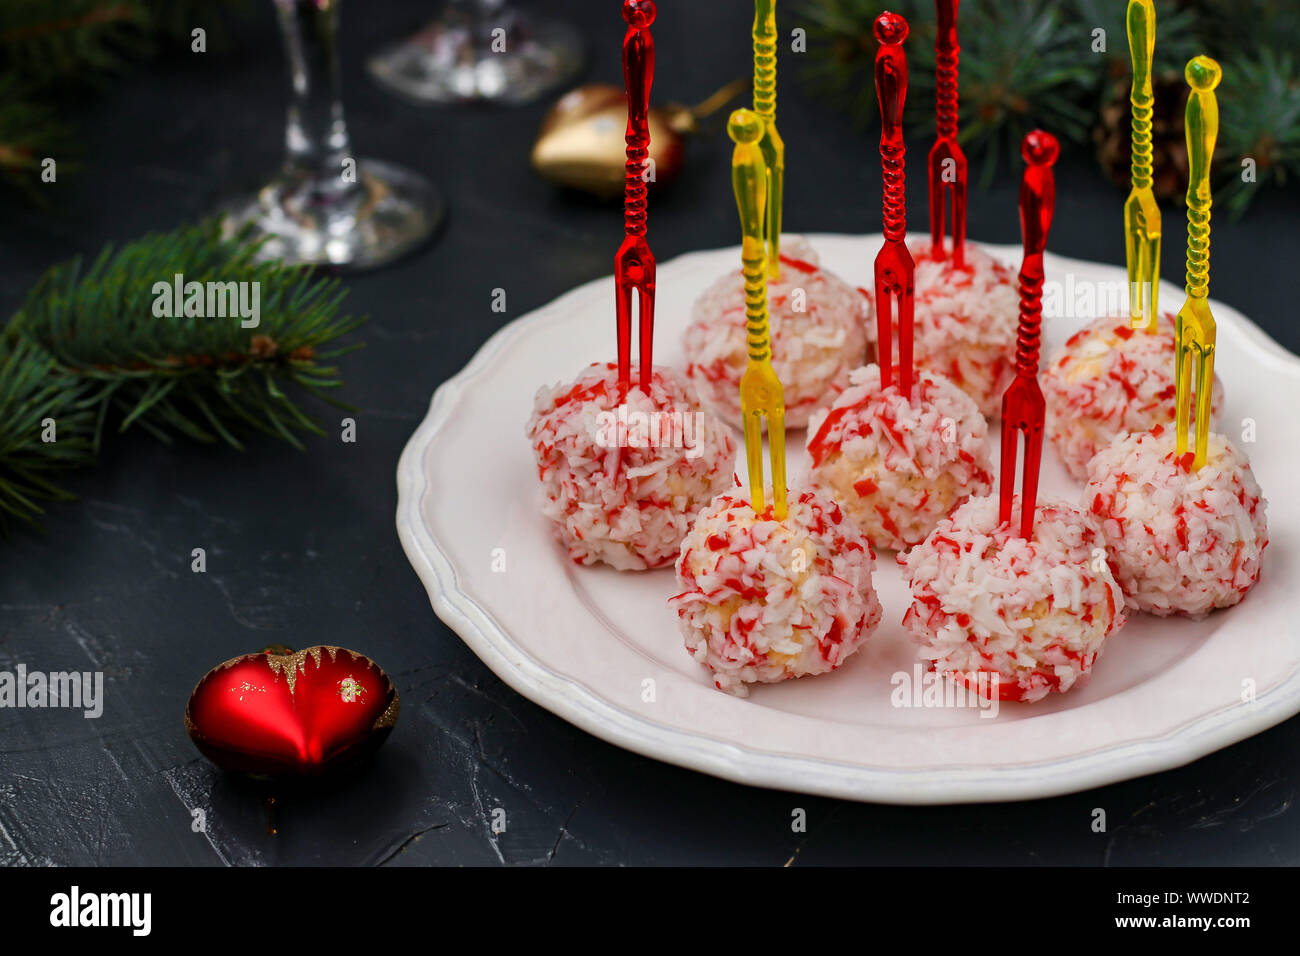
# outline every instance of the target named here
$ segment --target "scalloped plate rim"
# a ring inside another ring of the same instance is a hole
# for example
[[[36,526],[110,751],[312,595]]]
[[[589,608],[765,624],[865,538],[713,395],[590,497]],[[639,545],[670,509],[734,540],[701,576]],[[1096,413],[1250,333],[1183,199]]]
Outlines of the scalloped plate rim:
[[[517,645],[486,608],[459,588],[455,566],[421,519],[421,505],[428,483],[422,465],[426,449],[448,419],[459,395],[492,364],[492,360],[533,324],[605,289],[612,275],[582,284],[497,330],[462,369],[435,390],[426,416],[403,449],[397,468],[398,501],[396,524],[401,543],[437,614],[499,678],[521,695],[594,736],[638,754],[742,784],[861,801],[909,805],[926,805],[1025,800],[1069,794],[1181,766],[1273,727],[1300,712],[1300,668],[1251,703],[1226,706],[1194,717],[1163,736],[1133,740],[1057,759],[1004,766],[977,764],[939,768],[883,769],[832,760],[761,751],[645,718],[617,705],[574,680],[556,672]],[[1228,305],[1210,299],[1221,327],[1231,327],[1252,349],[1300,381],[1300,358],[1288,352],[1250,319]],[[808,233],[809,241],[880,241],[879,235]],[[687,252],[659,265],[661,270],[692,259],[740,249],[735,248]],[[1089,267],[1115,267],[1047,253],[1049,271],[1075,263]],[[980,244],[986,251],[1005,260],[1019,254],[1019,246]]]

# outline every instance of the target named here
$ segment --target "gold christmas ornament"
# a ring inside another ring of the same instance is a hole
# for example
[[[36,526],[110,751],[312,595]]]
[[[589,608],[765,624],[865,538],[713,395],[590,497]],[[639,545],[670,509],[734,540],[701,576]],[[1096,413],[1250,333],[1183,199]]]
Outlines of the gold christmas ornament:
[[[605,199],[623,195],[626,153],[627,104],[623,88],[605,84],[589,84],[574,89],[559,99],[544,117],[531,153],[531,165],[542,177],[557,185],[577,189]],[[648,183],[652,189],[672,180],[680,171],[684,157],[684,136],[697,131],[701,121],[748,88],[748,79],[731,83],[693,108],[674,103],[650,108],[648,119],[650,132]]]

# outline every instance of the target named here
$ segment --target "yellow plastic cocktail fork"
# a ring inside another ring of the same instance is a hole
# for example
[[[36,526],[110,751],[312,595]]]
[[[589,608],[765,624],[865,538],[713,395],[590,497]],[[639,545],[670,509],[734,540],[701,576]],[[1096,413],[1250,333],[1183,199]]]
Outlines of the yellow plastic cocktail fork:
[[[1191,88],[1185,114],[1185,129],[1189,163],[1189,182],[1186,198],[1187,212],[1186,301],[1176,317],[1176,449],[1180,456],[1186,454],[1194,370],[1195,366],[1196,438],[1193,468],[1198,469],[1206,462],[1210,422],[1216,326],[1208,304],[1210,228],[1211,207],[1210,168],[1218,130],[1218,108],[1215,90],[1223,76],[1219,64],[1208,56],[1197,56],[1186,65],[1185,76]]]
[[[779,277],[785,159],[785,146],[776,128],[776,51],[777,33],[775,17],[775,0],[756,0],[753,28],[754,77],[753,84],[753,110],[763,121],[763,134],[759,144],[766,171],[764,235],[766,239],[767,273],[773,281]]]
[[[732,180],[742,227],[742,259],[745,291],[748,350],[748,365],[739,384],[752,505],[757,515],[766,511],[762,449],[763,417],[767,417],[767,429],[770,445],[775,518],[783,521],[787,513],[785,462],[784,393],[771,364],[765,242],[763,231],[765,202],[768,198],[766,165],[759,143],[766,127],[763,118],[753,111],[741,109],[732,112],[727,131],[736,145],[733,153]]]
[[[1154,332],[1157,326],[1158,292],[1162,224],[1160,212],[1152,190],[1153,174],[1152,119],[1154,98],[1151,78],[1155,31],[1155,15],[1153,0],[1129,0],[1127,11],[1127,29],[1133,69],[1133,77],[1130,97],[1132,110],[1131,190],[1124,207],[1126,254],[1131,328]]]

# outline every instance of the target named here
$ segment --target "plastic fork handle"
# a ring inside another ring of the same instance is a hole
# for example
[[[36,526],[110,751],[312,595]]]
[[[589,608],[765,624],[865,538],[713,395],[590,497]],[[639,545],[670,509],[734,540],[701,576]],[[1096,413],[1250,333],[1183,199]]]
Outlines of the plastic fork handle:
[[[749,362],[739,384],[751,494],[751,504],[759,515],[765,510],[763,473],[761,415],[767,415],[772,441],[774,492],[778,520],[785,518],[783,390],[771,366],[765,249],[763,226],[767,190],[765,161],[758,143],[765,129],[763,118],[752,111],[741,109],[732,112],[727,130],[735,145],[732,162],[732,183],[742,227],[742,268],[744,279],[748,353]]]
[[[1019,198],[1024,257],[1019,276],[1019,319],[1016,354],[1017,364],[1016,375],[1003,397],[1003,420],[1000,486],[1000,520],[1010,522],[1014,490],[1016,451],[1022,432],[1025,444],[1025,456],[1022,474],[1021,535],[1027,539],[1032,536],[1038,481],[1041,464],[1041,446],[1044,423],[1044,402],[1037,380],[1041,335],[1042,288],[1044,279],[1043,256],[1054,210],[1055,186],[1052,167],[1059,154],[1059,144],[1050,134],[1036,130],[1026,135],[1022,143],[1022,157],[1026,163]]]
[[[956,24],[958,9],[960,0],[936,0],[937,29],[936,40],[936,108],[937,136],[942,139],[955,139],[958,131],[958,66],[960,50]]]
[[[1027,164],[1023,175],[1019,199],[1019,205],[1023,247],[1023,259],[1020,275],[1020,316],[1016,356],[1018,373],[1034,377],[1038,370],[1041,330],[1041,296],[1044,277],[1043,256],[1054,213],[1055,199],[1055,181],[1052,167],[1059,154],[1059,144],[1051,134],[1036,129],[1025,137],[1022,146],[1022,156]]]
[[[761,117],[765,124],[775,123],[776,114],[776,41],[775,0],[756,0],[752,32],[754,63],[753,94],[753,111]]]
[[[1190,412],[1193,366],[1195,370],[1198,410],[1195,426],[1196,442],[1193,467],[1199,470],[1207,459],[1210,397],[1212,389],[1216,330],[1208,305],[1211,203],[1210,168],[1218,130],[1218,109],[1215,91],[1223,75],[1218,63],[1207,56],[1197,56],[1186,65],[1185,76],[1191,90],[1185,110],[1185,130],[1189,162],[1189,183],[1186,197],[1188,230],[1186,285],[1188,300],[1178,314],[1176,325],[1176,450],[1179,455],[1185,453]]]
[[[1221,79],[1221,70],[1217,62],[1205,55],[1190,60],[1184,73],[1191,88],[1185,111],[1185,132],[1189,163],[1189,182],[1186,197],[1188,228],[1188,242],[1186,266],[1186,291],[1189,297],[1204,298],[1208,296],[1209,274],[1210,221],[1212,198],[1210,182],[1211,160],[1216,143],[1219,123],[1217,98],[1214,91]]]
[[[956,23],[960,0],[935,0],[937,21],[936,46],[936,142],[930,153],[928,190],[930,207],[932,257],[940,261],[944,256],[945,196],[952,222],[953,265],[958,268],[964,267],[964,250],[967,180],[966,160],[957,139],[958,131],[959,47]],[[952,179],[946,179],[949,163],[954,165]]]
[[[751,363],[768,361],[770,352],[765,252],[763,229],[766,195],[766,170],[761,151],[754,136],[756,132],[761,136],[763,125],[761,117],[749,110],[739,109],[733,112],[728,124],[728,131],[735,144],[732,162],[732,183],[742,230],[742,258],[746,297],[746,316],[749,359]]]
[[[1125,250],[1130,292],[1130,321],[1132,326],[1149,333],[1156,331],[1158,319],[1159,250],[1162,228],[1159,211],[1153,192],[1153,153],[1152,122],[1153,114],[1152,63],[1155,35],[1155,12],[1153,0],[1129,0],[1127,11],[1127,34],[1132,63],[1131,104],[1131,190],[1125,205]]]
[[[653,39],[649,28],[656,15],[654,0],[625,0],[623,14],[628,25],[623,44],[623,63],[628,115],[625,137],[626,145],[624,224],[626,235],[644,235],[646,230],[646,205],[647,185],[643,176],[650,142],[648,118],[650,90],[653,82],[655,53]]]
[[[908,23],[901,15],[885,12],[875,20],[875,35],[880,44],[875,61],[874,73],[882,124],[880,142],[883,183],[882,200],[882,225],[886,240],[903,241],[906,231],[905,184],[905,145],[902,129],[902,118],[908,83],[908,72],[905,54],[901,45],[908,33]]]
[[[775,15],[776,0],[756,0],[752,32],[754,70],[753,83],[753,111],[761,117],[766,128],[760,144],[766,166],[767,190],[765,234],[766,238],[768,275],[774,281],[780,277],[780,242],[783,214],[785,147],[776,126],[777,29]]]
[[[1132,81],[1130,97],[1132,116],[1131,186],[1135,190],[1151,189],[1153,180],[1152,117],[1153,113],[1152,63],[1155,35],[1155,12],[1152,0],[1129,0],[1127,11],[1127,31],[1132,63]]]
[[[658,11],[654,0],[624,0],[622,11],[627,27],[622,48],[627,108],[624,216],[625,239],[617,257],[615,272],[619,298],[618,339],[620,386],[625,393],[630,384],[631,288],[637,286],[640,323],[640,383],[648,393],[653,363],[653,289],[655,264],[652,254],[644,241],[647,225],[647,183],[644,175],[649,152],[650,138],[648,117],[650,92],[654,73],[654,44],[650,29]]]

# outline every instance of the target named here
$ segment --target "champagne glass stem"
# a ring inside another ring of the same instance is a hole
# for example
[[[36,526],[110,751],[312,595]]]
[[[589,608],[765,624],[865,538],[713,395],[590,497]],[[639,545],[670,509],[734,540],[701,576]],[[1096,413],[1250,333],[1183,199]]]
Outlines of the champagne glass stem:
[[[341,95],[338,38],[341,0],[273,0],[284,43],[290,91],[285,130],[285,152],[279,174],[253,193],[225,203],[222,208],[224,233],[259,243],[260,257],[344,269],[361,269],[382,266],[414,250],[431,237],[444,216],[445,205],[438,191],[423,177],[393,163],[355,157],[345,121]]]
[[[344,116],[339,75],[338,38],[338,3],[334,0],[275,0],[284,41],[291,91],[285,135],[286,148],[285,169],[287,174],[326,178],[340,175],[344,159],[351,155],[350,139]]]

